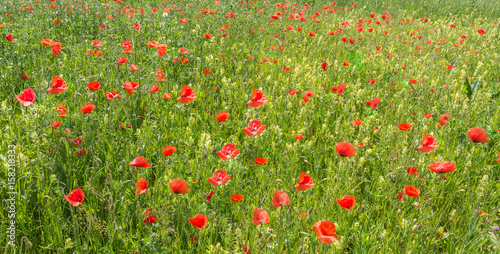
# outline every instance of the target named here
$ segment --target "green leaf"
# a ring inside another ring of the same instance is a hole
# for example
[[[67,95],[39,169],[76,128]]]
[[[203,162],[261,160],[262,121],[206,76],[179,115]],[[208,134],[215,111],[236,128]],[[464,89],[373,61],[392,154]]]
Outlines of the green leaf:
[[[472,98],[473,90],[472,92],[472,87],[471,87],[467,78],[466,76],[465,81],[465,87],[467,96],[470,100]]]
[[[481,87],[481,83],[478,81],[474,81],[476,82],[473,82],[471,87],[472,89],[472,95],[476,93],[479,89]]]
[[[471,86],[467,78],[466,79],[465,84],[465,88],[467,93],[467,97],[470,99],[472,99],[473,95],[478,91],[481,86],[481,83],[478,81],[474,81]]]

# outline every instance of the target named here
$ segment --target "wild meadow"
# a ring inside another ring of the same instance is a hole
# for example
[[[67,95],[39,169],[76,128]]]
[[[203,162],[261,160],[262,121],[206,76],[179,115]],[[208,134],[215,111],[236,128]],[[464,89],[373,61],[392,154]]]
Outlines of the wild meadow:
[[[1,243],[7,253],[432,253],[499,253],[500,199],[500,5],[494,1],[304,1],[264,1],[29,0],[3,2],[0,6],[0,155]]]

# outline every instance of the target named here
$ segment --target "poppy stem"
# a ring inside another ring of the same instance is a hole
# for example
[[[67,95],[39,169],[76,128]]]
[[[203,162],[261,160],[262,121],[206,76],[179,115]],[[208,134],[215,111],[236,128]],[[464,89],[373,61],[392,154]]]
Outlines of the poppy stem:
[[[75,236],[77,249],[81,248],[80,247],[80,237],[78,235],[78,229],[77,220],[75,216],[74,217],[73,208],[72,206],[70,209],[70,211],[73,224],[73,228],[74,232],[73,235]]]
[[[278,252],[280,252],[281,254],[283,239],[282,233],[283,223],[283,210],[282,212],[283,207],[282,205],[279,209],[280,215],[280,221],[278,233]]]

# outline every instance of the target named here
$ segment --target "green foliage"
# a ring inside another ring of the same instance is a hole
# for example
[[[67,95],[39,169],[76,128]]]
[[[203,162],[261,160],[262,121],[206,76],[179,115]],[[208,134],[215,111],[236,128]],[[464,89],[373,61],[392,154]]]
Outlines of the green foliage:
[[[498,37],[500,5],[493,1],[375,1],[361,0],[354,9],[349,0],[328,6],[322,1],[307,1],[312,7],[308,10],[302,1],[283,10],[275,5],[284,1],[241,3],[205,1],[55,1],[5,1],[0,6],[1,36],[11,33],[16,41],[0,40],[0,161],[7,166],[9,145],[15,145],[16,165],[16,247],[6,249],[6,253],[203,253],[244,253],[243,244],[254,253],[487,253],[498,253],[498,232],[492,229],[500,224],[500,173],[498,159],[500,135]],[[321,244],[312,226],[321,219],[334,222],[340,240],[330,245]],[[0,172],[0,228],[7,228],[8,173],[5,165]],[[447,160],[456,164],[456,171],[446,174],[447,181],[428,169],[430,163]],[[225,169],[232,178],[226,184],[213,187],[207,180],[217,169]],[[487,143],[472,143],[466,133],[473,127],[484,128],[490,137]],[[435,137],[439,146],[428,154],[418,151],[424,132]],[[187,195],[172,194],[169,183],[177,177],[185,180],[191,188]],[[68,89],[57,96],[47,92],[55,74],[65,79]],[[258,207],[268,211],[271,223],[257,226],[251,223],[253,210]],[[215,154],[230,142],[242,151],[234,158],[223,161]],[[23,107],[15,97],[29,87],[37,93],[33,106]],[[262,107],[252,108],[247,105],[254,87],[264,92],[267,100]],[[291,205],[276,209],[271,203],[274,190],[286,191]],[[242,130],[252,120],[261,120],[266,129],[259,135],[248,137]],[[187,104],[177,103],[183,83],[192,87],[198,98]],[[82,204],[74,208],[63,197],[79,187],[86,193]],[[356,157],[338,157],[335,146],[341,141],[355,145]],[[302,171],[313,177],[315,185],[305,192],[294,188]],[[396,198],[407,184],[421,189],[420,198],[406,196],[402,202]],[[340,207],[336,200],[346,195],[354,195],[357,204],[350,212]],[[207,226],[201,231],[190,224],[188,218],[200,213],[208,217]],[[144,156],[152,166],[148,169],[128,166],[136,156]],[[41,46],[43,38],[62,43],[61,52],[54,56],[49,45]],[[135,196],[137,179],[146,178],[149,192]],[[147,46],[150,41],[168,45],[165,55],[159,57],[157,48]],[[144,223],[146,209],[151,209],[158,220],[150,226]],[[124,89],[124,82],[140,83],[131,95]],[[90,81],[100,81],[101,88],[95,92],[86,87]],[[130,39],[134,52],[125,54],[122,43]],[[80,110],[88,102],[97,107],[86,115]],[[170,144],[178,149],[168,157],[161,152]],[[107,100],[106,92],[117,91],[122,99]],[[231,116],[220,123],[215,115],[226,110]],[[331,90],[341,84],[348,84],[342,96]],[[376,110],[365,104],[375,98],[382,98]],[[287,18],[302,11],[307,22]],[[447,124],[438,128],[440,116],[450,114]],[[63,103],[68,116],[60,117],[56,108]],[[309,102],[301,103],[308,90],[315,91]],[[235,203],[229,197],[237,193],[245,198]],[[402,132],[397,126],[404,122],[413,126]],[[115,65],[120,56],[128,58],[127,64]],[[259,166],[254,160],[261,156],[269,161]],[[165,81],[158,81],[157,70],[165,72]],[[418,174],[408,175],[408,167],[418,168]],[[362,19],[364,32],[355,28]],[[154,85],[160,87],[158,92],[148,93]],[[320,67],[323,62],[329,63],[326,72]],[[62,122],[60,127],[49,128],[56,121]],[[209,202],[206,198],[212,189],[215,193]],[[343,33],[327,34],[342,27]],[[352,36],[355,43],[341,41]],[[281,19],[271,19],[279,10]],[[139,66],[137,72],[130,69],[131,64]],[[31,78],[21,79],[21,70]],[[172,99],[164,99],[163,93],[169,93]],[[82,137],[81,144],[75,144],[76,137]],[[8,242],[2,232],[0,242]],[[362,125],[351,124],[360,118]],[[237,17],[225,17],[233,11]],[[102,41],[96,48],[93,40]],[[382,18],[384,11],[392,17]],[[202,14],[205,9],[216,13]],[[190,60],[181,64],[180,57]],[[340,26],[346,20],[351,26]],[[131,29],[137,23],[142,29]],[[478,28],[487,32],[480,36]]]

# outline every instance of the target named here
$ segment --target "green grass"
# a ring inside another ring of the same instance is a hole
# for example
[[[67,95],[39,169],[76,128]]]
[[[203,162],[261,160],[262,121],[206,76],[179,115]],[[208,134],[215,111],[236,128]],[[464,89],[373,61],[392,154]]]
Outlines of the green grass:
[[[0,223],[2,231],[8,227],[8,145],[16,145],[16,248],[8,247],[7,253],[215,253],[243,253],[243,243],[254,253],[493,253],[499,252],[498,232],[492,229],[500,224],[500,165],[498,161],[500,120],[499,5],[492,1],[440,1],[360,1],[354,9],[350,2],[340,1],[323,14],[323,1],[308,1],[312,8],[304,10],[304,22],[287,18],[293,7],[302,12],[303,3],[280,10],[274,1],[239,4],[189,1],[169,2],[139,0],[116,4],[112,1],[67,1],[31,3],[33,13],[17,1],[0,6],[0,35],[13,34],[14,43],[0,37],[0,152],[3,166],[0,172]],[[327,246],[317,239],[312,225],[321,220],[335,222],[339,241]],[[447,182],[427,167],[435,161],[453,161],[456,171],[446,174]],[[226,185],[214,187],[206,180],[218,169],[225,169],[232,178]],[[488,143],[471,143],[467,134],[471,127],[481,127],[489,133]],[[338,156],[334,146],[340,142],[349,142],[356,147],[357,155],[348,159]],[[216,154],[226,143],[234,143],[241,151],[235,158],[222,161]],[[54,74],[66,80],[68,89],[57,96],[47,93]],[[171,193],[169,182],[177,177],[186,180],[191,188],[187,195]],[[25,108],[13,97],[32,87],[36,93],[35,104]],[[252,120],[261,120],[266,129],[261,135],[247,137],[242,130]],[[269,212],[270,223],[255,227],[251,221],[253,210],[258,207]],[[425,132],[434,136],[440,146],[425,154],[418,150]],[[290,206],[275,208],[271,204],[274,190],[286,191],[290,199]],[[186,105],[177,102],[183,83],[192,87],[198,97]],[[262,107],[252,108],[247,105],[254,87],[262,91],[268,100]],[[63,197],[79,187],[85,192],[84,203],[74,208]],[[302,170],[314,179],[315,185],[305,192],[294,189]],[[420,198],[406,196],[402,203],[395,198],[407,184],[421,189]],[[201,213],[208,217],[208,225],[201,231],[191,225],[188,218]],[[335,199],[353,195],[357,203],[350,212],[340,207]],[[61,52],[53,57],[50,46],[41,46],[43,38],[62,43]],[[167,53],[159,59],[157,49],[146,47],[149,41],[168,44]],[[136,156],[144,156],[151,168],[135,168],[128,165]],[[149,191],[135,196],[136,181],[142,177],[147,180]],[[158,220],[151,227],[143,223],[145,209],[151,209]],[[101,56],[84,55],[93,48],[92,40],[102,41]],[[122,84],[131,81],[139,83],[139,88],[129,96]],[[171,62],[182,55],[178,48],[188,48],[188,63]],[[81,106],[89,102],[97,106],[90,114],[81,114]],[[107,102],[105,93],[114,90],[124,97]],[[123,55],[123,40],[131,40],[133,53]],[[214,115],[225,110],[231,115],[225,122],[218,122]],[[63,103],[69,111],[66,117],[59,118],[56,107]],[[172,156],[163,156],[162,148],[172,145],[178,149]],[[127,5],[138,10],[131,19],[121,12]],[[101,87],[97,92],[86,89],[90,81],[100,81]],[[166,73],[166,81],[157,83],[155,73],[159,68]],[[339,96],[330,87],[348,84],[343,96]],[[304,92],[314,90],[310,103],[301,104]],[[381,97],[378,109],[372,109],[364,103]],[[451,114],[447,125],[438,127],[440,115]],[[373,12],[382,24],[365,24]],[[235,193],[246,197],[240,202],[233,202],[229,197]],[[411,130],[402,131],[396,126],[402,123],[412,124]],[[258,157],[269,159],[265,165],[257,165],[253,160]],[[419,176],[407,174],[407,167],[417,167]],[[115,65],[118,57],[128,57],[127,64]],[[359,19],[364,20],[362,33],[355,29]],[[161,15],[166,6],[174,7],[167,17]],[[216,11],[213,15],[197,13],[204,8]],[[160,87],[159,93],[147,93],[154,84]],[[226,25],[229,37],[223,38],[220,28]],[[53,121],[62,121],[61,127],[49,129]],[[275,20],[270,17],[282,11],[284,19]],[[87,149],[88,155],[77,156],[78,149]],[[29,81],[20,78],[21,69],[30,77]],[[357,119],[364,121],[359,127],[350,124]],[[74,146],[73,140],[80,135],[82,143]],[[165,100],[162,93],[171,93],[173,99]],[[355,40],[354,44],[341,41],[342,37]],[[1,233],[0,242],[7,242],[6,233]],[[138,72],[129,70],[131,64],[138,65]],[[206,197],[212,189],[215,193],[209,202]],[[329,67],[325,72],[320,66],[326,61]],[[342,27],[343,33],[327,34]],[[186,24],[180,24],[179,18],[189,18]],[[138,30],[131,29],[136,23],[143,27]],[[380,18],[386,10],[390,19]],[[297,133],[304,136],[300,141],[294,138]],[[52,24],[54,19],[62,19],[60,24]],[[225,18],[232,11],[237,17]],[[298,90],[294,97],[287,91]],[[309,19],[317,11],[321,16]],[[340,27],[347,20],[351,26]],[[423,113],[433,113],[427,120]],[[289,25],[295,29],[283,31]]]

